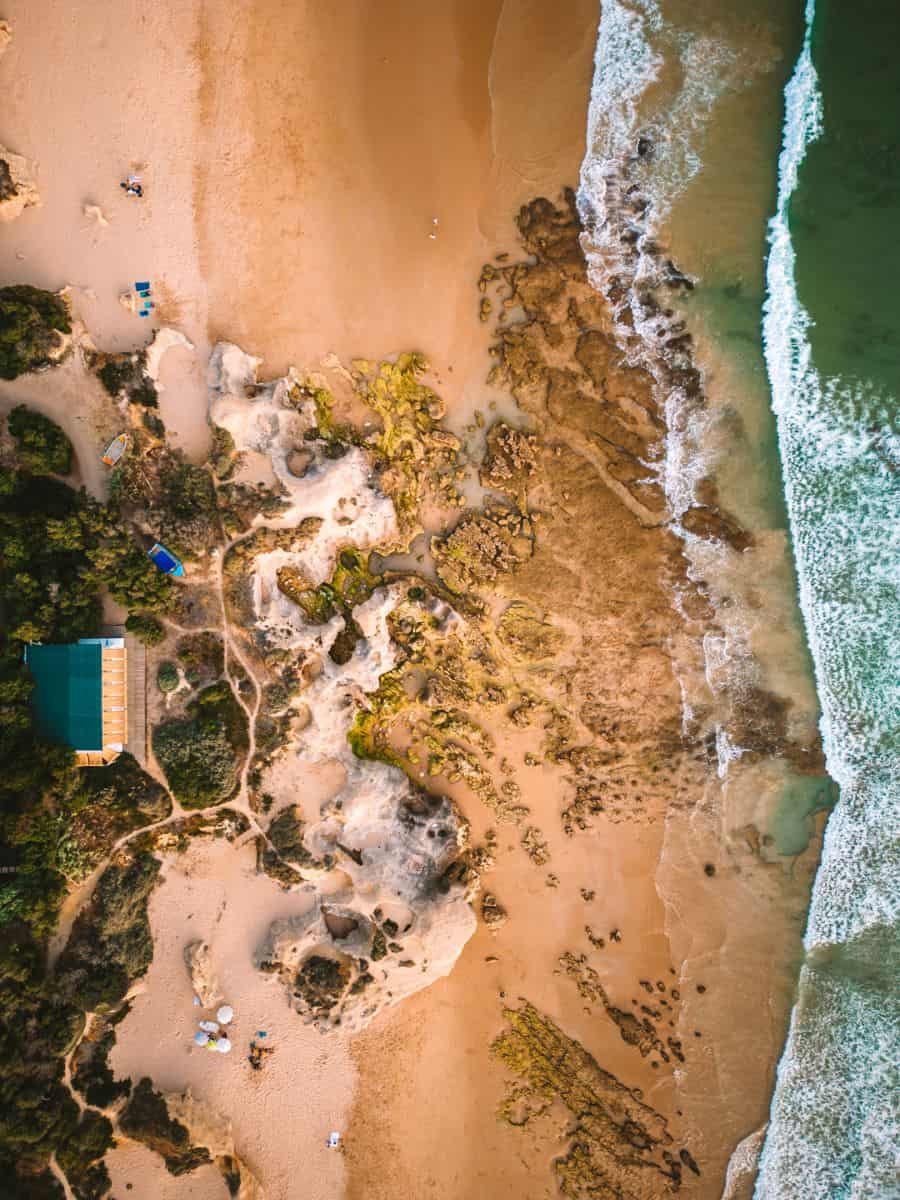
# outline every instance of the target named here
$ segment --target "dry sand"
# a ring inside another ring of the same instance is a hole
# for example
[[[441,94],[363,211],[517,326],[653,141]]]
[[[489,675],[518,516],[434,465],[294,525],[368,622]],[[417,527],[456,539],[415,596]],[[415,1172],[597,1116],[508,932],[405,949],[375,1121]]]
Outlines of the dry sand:
[[[238,850],[225,840],[195,842],[186,854],[166,859],[163,881],[152,897],[150,912],[155,958],[126,1019],[121,1023],[110,1063],[117,1077],[150,1075],[159,1090],[180,1093],[187,1088],[232,1122],[237,1154],[261,1180],[269,1200],[329,1200],[342,1194],[343,1156],[325,1147],[329,1131],[345,1129],[355,1076],[348,1047],[338,1036],[327,1039],[297,1019],[277,978],[259,973],[252,958],[273,919],[304,912],[312,898],[283,892],[268,877],[256,874],[253,842]],[[192,1045],[198,1020],[215,1016],[193,1005],[192,985],[183,958],[184,945],[198,939],[208,942],[223,995],[236,1013],[228,1032],[234,1046],[227,1057]],[[258,1073],[247,1062],[249,1043],[260,1028],[275,1051]],[[158,1178],[167,1178],[154,1155]],[[172,1192],[173,1200],[189,1193]]]
[[[24,282],[53,289],[71,285],[73,309],[88,327],[98,347],[110,351],[138,348],[160,322],[177,323],[198,349],[195,359],[168,362],[163,382],[172,389],[162,403],[163,420],[192,455],[205,449],[206,293],[200,276],[192,216],[193,114],[198,76],[190,54],[198,0],[175,0],[156,6],[130,0],[114,3],[91,0],[5,0],[4,13],[12,28],[12,40],[0,63],[0,142],[33,161],[42,203],[0,230],[0,275],[5,283]],[[127,313],[117,298],[137,281],[150,279],[158,306],[152,321]],[[140,172],[146,190],[143,200],[129,199],[118,185],[131,169]],[[84,211],[86,205],[98,206],[108,223],[102,226]]]

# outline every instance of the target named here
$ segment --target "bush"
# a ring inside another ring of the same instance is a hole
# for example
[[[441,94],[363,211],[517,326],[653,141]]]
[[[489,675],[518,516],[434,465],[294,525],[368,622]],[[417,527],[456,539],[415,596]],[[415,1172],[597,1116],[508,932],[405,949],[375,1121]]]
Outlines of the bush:
[[[160,691],[164,693],[169,693],[175,690],[179,682],[179,673],[177,665],[169,659],[160,663],[157,670],[157,685]]]
[[[193,686],[200,684],[207,685],[218,679],[224,671],[224,645],[221,637],[210,630],[186,635],[180,638],[176,646],[176,654],[184,670],[189,683]]]
[[[98,371],[98,376],[108,394],[115,399],[119,396],[120,392],[131,383],[140,373],[140,367],[131,354],[123,354],[110,357]]]
[[[74,1000],[87,1011],[112,1008],[122,1000],[134,980],[144,975],[153,958],[153,945],[147,910],[149,899],[158,878],[160,863],[149,853],[141,852],[121,857],[104,871],[97,884],[90,903],[77,919],[68,943],[57,964],[56,978],[60,996]]]
[[[59,343],[59,334],[72,332],[69,311],[65,301],[53,293],[25,285],[15,285],[0,289],[0,378],[10,380],[49,362],[49,356]]]
[[[170,722],[156,728],[153,735],[153,748],[173,793],[186,808],[203,808],[229,799],[237,787],[238,775],[236,758],[224,728],[220,725],[188,720]]]
[[[138,613],[129,615],[125,623],[125,629],[134,635],[146,646],[154,646],[160,644],[165,638],[166,632],[162,622],[152,615]]]
[[[66,475],[71,471],[73,450],[71,443],[61,428],[49,418],[22,405],[18,405],[11,411],[8,421],[9,432],[16,441],[17,455],[23,467],[29,472],[39,475],[51,474]]]
[[[202,808],[228,800],[237,788],[241,758],[248,745],[246,717],[227,682],[221,682],[200,693],[188,709],[188,719],[171,721],[157,727],[153,734],[153,748],[173,792],[186,808]]]

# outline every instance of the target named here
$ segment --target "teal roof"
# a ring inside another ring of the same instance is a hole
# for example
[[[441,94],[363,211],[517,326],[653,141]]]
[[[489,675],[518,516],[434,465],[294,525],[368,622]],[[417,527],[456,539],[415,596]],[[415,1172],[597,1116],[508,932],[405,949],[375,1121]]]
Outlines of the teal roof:
[[[26,661],[35,683],[32,695],[33,720],[39,732],[49,739],[63,742],[80,751],[102,751],[102,644],[99,640],[91,643],[29,645],[26,649]]]

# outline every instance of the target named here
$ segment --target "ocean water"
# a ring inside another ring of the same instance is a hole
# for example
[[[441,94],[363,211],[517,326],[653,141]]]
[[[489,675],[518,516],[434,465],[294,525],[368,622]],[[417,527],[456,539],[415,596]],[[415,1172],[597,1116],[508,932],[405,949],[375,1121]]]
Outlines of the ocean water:
[[[716,628],[674,650],[688,726],[714,734],[719,760],[720,794],[699,802],[690,828],[672,826],[671,860],[688,858],[697,839],[720,837],[724,847],[744,822],[772,836],[776,849],[787,856],[803,851],[813,812],[834,799],[836,787],[783,766],[748,767],[733,700],[758,687],[789,701],[791,733],[800,742],[809,726],[820,726],[830,776],[840,786],[829,820],[803,946],[788,929],[802,915],[778,899],[764,906],[752,888],[725,915],[737,928],[750,911],[784,949],[795,939],[796,959],[784,972],[796,1001],[779,1069],[757,1187],[758,1200],[888,1200],[898,1196],[898,813],[900,813],[900,5],[886,0],[608,0],[602,6],[587,138],[578,196],[584,246],[593,285],[609,299],[610,322],[625,361],[652,372],[670,432],[660,458],[648,465],[664,486],[693,576],[708,589],[717,609]],[[695,538],[680,522],[714,479],[721,504],[755,536],[751,551]],[[734,1147],[757,1127],[745,1121],[752,1105],[728,1129]],[[774,988],[767,1003],[777,1029],[789,1006]],[[749,1052],[776,1061],[778,1043],[749,1046]],[[677,871],[664,865],[656,880],[663,895]],[[740,1104],[740,1055],[730,1096]],[[715,1086],[721,1096],[727,1067],[724,1054]],[[693,290],[678,285],[676,269],[697,284]],[[676,340],[686,330],[692,335],[686,356]]]
[[[757,1200],[893,1200],[900,1195],[900,681],[900,308],[896,288],[900,259],[900,76],[895,52],[900,40],[900,6],[887,0],[809,0],[805,43],[788,87],[776,216],[771,221],[764,337],[805,621],[823,710],[822,729],[830,773],[840,785],[840,800],[829,821],[805,936],[806,958],[775,1093],[756,1191]]]

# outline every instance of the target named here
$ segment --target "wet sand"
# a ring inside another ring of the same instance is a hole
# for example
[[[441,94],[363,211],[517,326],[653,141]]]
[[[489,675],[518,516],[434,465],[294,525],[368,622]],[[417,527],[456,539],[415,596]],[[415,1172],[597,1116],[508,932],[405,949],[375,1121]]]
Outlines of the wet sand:
[[[263,373],[280,374],[291,364],[312,366],[330,350],[343,358],[381,356],[413,348],[422,349],[444,380],[450,405],[468,388],[479,389],[486,373],[486,337],[471,320],[478,303],[473,286],[485,258],[512,243],[512,219],[521,202],[575,180],[584,142],[584,116],[597,17],[595,0],[570,0],[551,14],[537,0],[463,0],[439,5],[393,0],[374,6],[363,0],[331,5],[314,0],[243,0],[224,21],[216,4],[205,4],[195,53],[201,76],[198,145],[207,149],[197,168],[195,203],[203,269],[209,290],[211,335],[236,341],[264,358]]]

